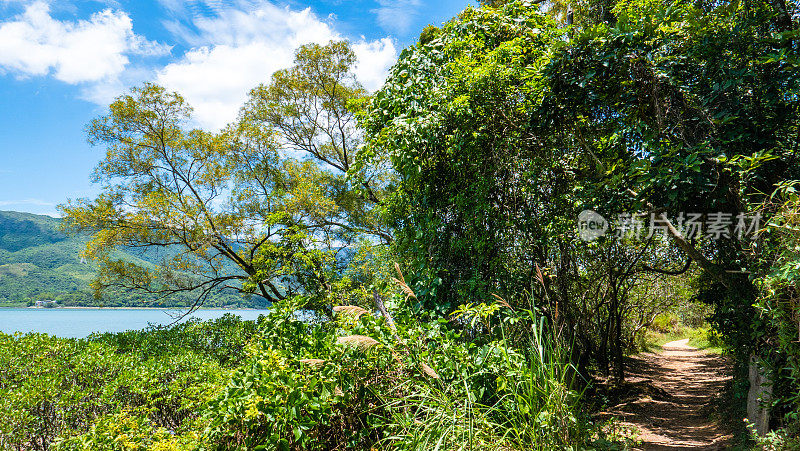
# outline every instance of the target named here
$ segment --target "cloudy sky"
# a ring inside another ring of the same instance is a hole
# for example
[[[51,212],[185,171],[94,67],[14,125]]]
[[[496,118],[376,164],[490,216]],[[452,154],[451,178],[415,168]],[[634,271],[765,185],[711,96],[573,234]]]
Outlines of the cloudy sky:
[[[271,72],[291,65],[293,51],[301,44],[349,38],[360,60],[355,72],[367,89],[377,89],[402,48],[414,43],[424,25],[443,23],[472,2],[468,0],[307,0],[292,1],[242,0],[132,0],[128,1],[50,0],[0,0],[0,210],[13,210],[55,215],[55,206],[69,198],[94,196],[98,189],[89,183],[89,174],[104,152],[85,143],[85,125],[93,118],[104,113],[106,106],[119,94],[145,81],[154,81],[183,94],[194,108],[197,121],[203,126],[214,130],[232,120],[250,88],[268,80]]]

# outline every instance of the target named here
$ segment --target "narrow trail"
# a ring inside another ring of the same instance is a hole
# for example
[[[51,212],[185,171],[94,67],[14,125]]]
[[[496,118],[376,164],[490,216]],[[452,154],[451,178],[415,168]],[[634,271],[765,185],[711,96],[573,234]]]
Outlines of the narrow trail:
[[[720,424],[715,411],[715,401],[730,378],[730,363],[722,356],[708,353],[688,345],[688,339],[666,343],[663,347],[664,353],[643,353],[631,358],[627,375],[628,382],[638,389],[635,397],[604,412],[604,416],[615,416],[625,424],[638,428],[642,444],[636,450],[718,450],[727,449],[731,446],[732,434]]]

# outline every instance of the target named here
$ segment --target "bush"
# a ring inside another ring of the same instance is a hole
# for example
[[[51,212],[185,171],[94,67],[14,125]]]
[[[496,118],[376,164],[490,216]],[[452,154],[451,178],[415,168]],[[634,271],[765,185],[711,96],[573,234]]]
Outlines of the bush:
[[[651,325],[651,329],[657,332],[667,334],[675,331],[678,326],[679,321],[677,316],[673,314],[669,313],[663,313],[656,316]]]
[[[66,439],[58,443],[55,448],[58,451],[129,451],[138,450],[167,451],[175,451],[198,448],[200,444],[196,435],[190,434],[186,437],[177,437],[171,430],[154,426],[148,419],[146,415],[138,415],[126,412],[100,417],[97,422],[84,434]]]
[[[163,429],[179,434],[193,428],[194,421],[207,402],[227,378],[227,372],[215,362],[188,350],[162,355],[152,355],[124,352],[108,343],[51,337],[42,334],[14,335],[0,334],[0,441],[1,449],[20,449],[45,450],[56,441],[82,434],[95,425],[108,436],[108,422],[127,411],[136,412],[135,421],[157,430]]]
[[[459,449],[496,447],[500,443],[509,448],[562,448],[580,443],[585,436],[578,413],[579,394],[570,389],[573,372],[559,343],[549,337],[545,322],[530,323],[536,316],[525,317],[500,306],[481,304],[461,307],[463,317],[481,317],[469,330],[459,330],[464,324],[443,319],[421,322],[404,315],[391,327],[383,318],[363,313],[355,317],[342,312],[337,322],[312,325],[298,321],[288,312],[271,314],[265,321],[267,335],[248,349],[249,357],[232,378],[225,392],[211,403],[206,415],[210,423],[208,441],[221,449],[252,449],[260,445],[270,449],[330,449],[338,444],[350,449],[371,449],[378,444],[395,449]],[[535,326],[533,335],[517,349],[499,332],[523,320]],[[470,341],[466,333],[483,327],[492,322],[499,337],[484,336]]]
[[[220,318],[204,322],[195,318],[169,327],[156,327],[138,331],[128,331],[117,333],[96,334],[90,337],[91,341],[108,344],[116,348],[118,352],[152,356],[156,355],[163,356],[188,351],[217,362],[221,365],[234,366],[244,358],[244,349],[246,342],[258,334],[259,326],[257,322],[244,320],[233,314],[225,314]]]
[[[100,335],[80,340],[55,338],[44,335],[0,335],[0,449],[113,450],[172,450],[195,449],[240,450],[273,449],[435,449],[561,449],[586,444],[591,434],[579,412],[580,393],[574,390],[576,372],[568,362],[566,347],[539,316],[528,310],[513,310],[505,303],[462,305],[454,317],[440,318],[410,313],[398,298],[395,323],[355,306],[339,308],[334,322],[301,321],[295,313],[304,300],[296,299],[277,306],[257,324],[228,318],[204,323],[194,322],[163,329]]]

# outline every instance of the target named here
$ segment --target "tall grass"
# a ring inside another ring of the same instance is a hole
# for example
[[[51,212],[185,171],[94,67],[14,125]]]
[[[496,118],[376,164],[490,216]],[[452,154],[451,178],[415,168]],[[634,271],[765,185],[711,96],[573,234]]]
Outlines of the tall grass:
[[[524,321],[529,327],[514,327],[514,336],[508,336],[504,320],[499,321],[500,338],[492,341],[484,360],[491,368],[477,367],[448,382],[436,379],[428,379],[420,383],[408,380],[402,392],[409,393],[402,398],[387,401],[385,411],[391,412],[394,434],[385,441],[400,449],[429,450],[543,449],[579,449],[587,435],[578,414],[582,393],[571,390],[577,373],[569,362],[566,346],[543,318],[529,311],[507,313],[514,316],[512,323],[519,325],[520,315],[525,316]],[[485,381],[488,370],[495,379],[494,393],[479,400],[473,387],[481,381]]]
[[[552,327],[548,327],[544,317],[537,317],[530,311],[526,311],[531,317],[533,325],[527,338],[527,349],[524,350],[527,366],[509,386],[508,392],[495,407],[499,417],[503,419],[500,427],[505,430],[503,438],[509,440],[516,448],[533,449],[574,449],[585,440],[585,432],[577,415],[583,392],[572,391],[577,373],[568,358],[567,345]]]
[[[489,416],[490,409],[471,400],[469,396],[454,396],[454,390],[427,385],[419,387],[403,399],[393,401],[387,405],[393,416],[393,430],[398,431],[386,439],[385,444],[394,443],[397,449],[412,450],[450,450],[459,451],[489,449],[495,449],[495,430],[498,426]]]

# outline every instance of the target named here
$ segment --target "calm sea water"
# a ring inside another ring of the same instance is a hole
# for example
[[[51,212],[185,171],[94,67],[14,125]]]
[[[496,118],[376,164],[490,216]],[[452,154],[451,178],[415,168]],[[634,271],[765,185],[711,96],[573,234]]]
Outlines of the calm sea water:
[[[10,334],[16,332],[38,332],[66,338],[83,338],[94,332],[117,332],[147,328],[149,324],[164,325],[172,323],[176,314],[182,313],[178,310],[146,309],[66,309],[0,308],[0,332]],[[256,320],[260,314],[266,314],[267,310],[239,310],[206,309],[196,311],[189,316],[204,320],[219,318],[227,313],[235,314],[246,320]]]

